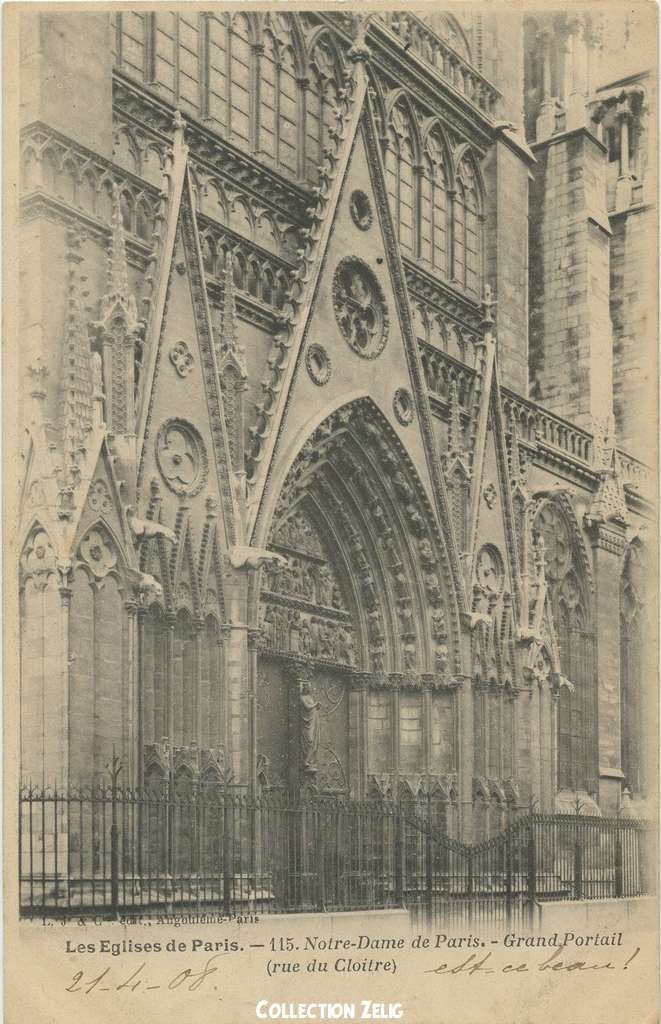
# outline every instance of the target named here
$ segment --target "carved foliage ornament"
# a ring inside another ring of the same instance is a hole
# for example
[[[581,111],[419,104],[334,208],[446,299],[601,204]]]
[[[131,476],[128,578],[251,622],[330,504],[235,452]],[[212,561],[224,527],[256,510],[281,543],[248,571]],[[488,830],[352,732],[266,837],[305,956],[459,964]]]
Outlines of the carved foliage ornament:
[[[182,420],[168,420],[159,429],[156,441],[156,456],[159,469],[167,485],[177,494],[191,496],[197,494],[205,484],[208,472],[208,460],[205,447],[199,434],[192,425]]]
[[[389,324],[385,300],[382,290],[372,270],[361,260],[355,257],[347,257],[338,263],[333,280],[333,302],[336,319],[342,335],[353,350],[363,358],[372,359],[379,355],[386,344]]]
[[[185,378],[190,372],[194,363],[194,358],[190,350],[184,341],[179,341],[171,349],[169,355],[170,360],[179,376]]]

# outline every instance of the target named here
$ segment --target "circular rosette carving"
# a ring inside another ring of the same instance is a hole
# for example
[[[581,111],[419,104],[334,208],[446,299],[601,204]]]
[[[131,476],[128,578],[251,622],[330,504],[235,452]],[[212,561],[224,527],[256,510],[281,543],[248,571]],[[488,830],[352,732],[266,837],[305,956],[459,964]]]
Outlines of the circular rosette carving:
[[[208,465],[206,450],[199,434],[192,425],[182,420],[168,420],[161,427],[158,433],[156,443],[156,456],[159,469],[167,485],[177,494],[190,496],[198,493],[204,485],[207,477]]]
[[[108,536],[99,529],[91,529],[81,542],[79,551],[81,557],[89,566],[96,577],[100,578],[104,576],[114,568],[117,562],[117,554]]]
[[[347,343],[360,356],[367,359],[377,358],[386,344],[389,325],[385,300],[382,290],[372,270],[361,260],[355,257],[347,257],[341,261],[336,269],[333,282],[333,302],[336,319],[340,330]]]
[[[371,203],[369,198],[365,192],[361,190],[354,190],[351,195],[350,202],[350,214],[354,223],[360,230],[364,231],[368,230],[373,221],[373,213]]]
[[[319,344],[313,343],[307,348],[306,355],[306,367],[311,380],[316,384],[320,386],[324,385],[329,381],[331,374],[331,363],[330,358],[326,350]]]
[[[414,413],[414,409],[412,396],[409,390],[405,388],[400,388],[396,390],[393,401],[393,408],[395,416],[400,424],[406,426],[412,422]]]

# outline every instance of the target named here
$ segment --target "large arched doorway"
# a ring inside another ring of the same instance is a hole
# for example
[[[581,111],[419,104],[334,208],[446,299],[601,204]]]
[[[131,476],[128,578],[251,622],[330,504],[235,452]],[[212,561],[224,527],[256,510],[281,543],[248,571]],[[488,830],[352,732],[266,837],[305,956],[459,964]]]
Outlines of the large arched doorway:
[[[260,609],[262,638],[257,677],[257,752],[262,784],[290,790],[308,785],[320,793],[365,797],[375,784],[382,793],[396,794],[406,779],[417,786],[421,775],[431,780],[453,780],[457,769],[455,663],[458,629],[456,610],[446,582],[445,553],[426,494],[398,437],[371,401],[362,398],[331,414],[307,440],[288,471],[269,525],[268,547],[287,561],[262,570]]]

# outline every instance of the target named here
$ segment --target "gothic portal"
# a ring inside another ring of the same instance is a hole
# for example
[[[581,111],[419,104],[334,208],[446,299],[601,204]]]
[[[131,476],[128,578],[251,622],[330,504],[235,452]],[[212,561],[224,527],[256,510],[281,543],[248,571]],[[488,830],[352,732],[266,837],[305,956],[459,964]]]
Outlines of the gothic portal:
[[[644,331],[644,254],[653,221],[653,83],[641,66],[616,84],[598,77],[615,42],[593,21],[485,14],[416,16],[395,14],[171,12],[24,13],[26,56],[43,76],[53,61],[71,65],[58,90],[37,91],[22,109],[21,237],[23,466],[20,495],[18,573],[21,607],[21,775],[26,782],[69,787],[101,781],[114,754],[129,786],[180,793],[228,779],[245,792],[310,792],[365,800],[438,797],[450,835],[480,839],[500,829],[516,808],[567,809],[578,799],[596,815],[641,806],[650,795],[655,705],[645,681],[654,671],[645,565],[653,561],[652,443],[632,411],[643,406],[643,371],[633,354]]]

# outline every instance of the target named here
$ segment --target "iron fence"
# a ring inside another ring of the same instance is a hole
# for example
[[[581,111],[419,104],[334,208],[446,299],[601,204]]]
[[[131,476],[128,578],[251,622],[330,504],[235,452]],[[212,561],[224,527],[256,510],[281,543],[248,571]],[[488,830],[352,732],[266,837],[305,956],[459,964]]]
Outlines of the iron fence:
[[[19,800],[20,911],[27,915],[108,914],[159,910],[184,914],[195,908],[237,914],[409,907],[413,916],[466,923],[530,915],[538,901],[636,896],[652,892],[654,832],[650,823],[628,819],[522,813],[507,829],[482,842],[469,845],[446,834],[447,807],[412,801],[356,801],[338,797],[294,796],[278,792],[252,797],[232,785],[199,785],[184,792],[137,792],[114,784],[72,791],[24,787]]]

